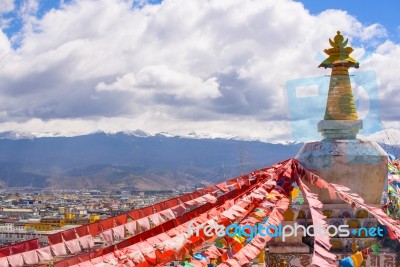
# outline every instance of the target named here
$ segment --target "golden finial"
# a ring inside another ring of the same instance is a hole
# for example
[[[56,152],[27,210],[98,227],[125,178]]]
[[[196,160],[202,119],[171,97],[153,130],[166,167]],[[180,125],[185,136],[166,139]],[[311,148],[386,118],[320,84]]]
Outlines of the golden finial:
[[[347,38],[345,42],[344,39],[345,38],[341,35],[340,31],[337,31],[337,35],[334,37],[334,41],[333,42],[330,38],[329,41],[330,45],[334,48],[342,48],[346,47],[347,43],[348,43],[348,39]]]
[[[352,47],[346,47],[348,43],[348,38],[344,42],[344,38],[338,30],[337,35],[333,39],[335,40],[333,41],[329,37],[329,42],[332,48],[326,49],[323,51],[330,56],[320,64],[319,67],[329,68],[333,67],[335,63],[343,66],[359,68],[359,63],[354,59],[349,56],[354,50]]]

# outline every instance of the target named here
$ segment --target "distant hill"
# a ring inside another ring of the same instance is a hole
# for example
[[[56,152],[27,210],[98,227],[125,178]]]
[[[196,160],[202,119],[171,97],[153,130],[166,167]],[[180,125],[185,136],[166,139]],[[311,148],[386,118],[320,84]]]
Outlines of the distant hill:
[[[53,135],[49,137],[39,137],[29,133],[12,131],[0,133],[0,188],[16,187],[66,189],[75,188],[144,190],[145,189],[172,189],[182,186],[205,185],[218,182],[295,156],[301,147],[302,143],[271,143],[259,140],[243,140],[233,137],[222,137],[206,135],[199,135],[193,132],[185,136],[175,136],[165,133],[152,135],[140,130],[114,133],[97,132],[80,136],[68,137]],[[398,145],[382,144],[383,148],[390,153],[398,156],[400,152]],[[388,135],[385,131],[374,135],[369,138],[378,141]],[[396,132],[390,132],[388,136],[393,136],[393,140],[397,139]]]
[[[257,168],[263,167],[294,156],[302,145],[294,143],[280,144],[275,144],[258,141],[250,141],[216,138],[205,138],[197,136],[193,133],[186,137],[173,136],[166,134],[149,135],[142,131],[136,131],[128,133],[110,133],[98,132],[86,135],[71,137],[42,137],[38,138],[31,134],[20,132],[12,132],[0,133],[0,187],[21,187],[44,188],[101,188],[162,189],[173,189],[180,185],[208,184],[217,182]]]

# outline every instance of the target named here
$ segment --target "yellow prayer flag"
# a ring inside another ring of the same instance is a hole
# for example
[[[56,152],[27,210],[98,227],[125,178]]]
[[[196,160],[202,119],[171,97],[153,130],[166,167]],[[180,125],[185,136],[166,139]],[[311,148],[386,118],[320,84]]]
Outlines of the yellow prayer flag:
[[[299,194],[299,188],[295,187],[291,192],[291,197],[294,198],[298,196]]]

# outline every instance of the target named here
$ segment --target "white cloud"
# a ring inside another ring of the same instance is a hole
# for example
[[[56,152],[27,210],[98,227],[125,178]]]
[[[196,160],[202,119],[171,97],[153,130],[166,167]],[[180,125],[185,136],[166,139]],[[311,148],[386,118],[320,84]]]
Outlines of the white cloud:
[[[2,57],[6,55],[10,51],[11,47],[10,48],[10,43],[7,36],[0,30],[0,59],[1,61]]]
[[[3,13],[7,13],[13,11],[15,7],[14,0],[1,0],[0,3],[0,14]]]
[[[21,45],[17,50],[10,50],[8,39],[0,36],[0,46],[8,48],[8,54],[0,63],[0,85],[2,89],[0,103],[5,111],[0,117],[0,130],[16,127],[26,130],[45,131],[86,131],[98,128],[117,130],[125,127],[140,128],[149,131],[206,131],[245,136],[278,137],[287,136],[290,131],[285,87],[288,80],[327,75],[330,71],[317,68],[320,59],[316,59],[316,54],[329,46],[328,40],[339,30],[346,36],[361,43],[378,42],[376,51],[362,68],[376,69],[380,83],[382,102],[394,101],[390,94],[400,84],[399,79],[391,76],[397,68],[391,60],[396,58],[399,45],[388,42],[381,44],[379,40],[387,34],[384,28],[377,24],[365,26],[344,11],[328,10],[316,16],[311,15],[300,3],[287,0],[223,1],[165,0],[159,5],[144,5],[140,8],[132,9],[132,1],[99,0],[95,1],[76,0],[69,4],[64,3],[59,10],[52,10],[40,19],[36,18],[37,1],[27,1],[21,12],[25,17],[25,25],[17,39]],[[355,57],[365,52],[365,47],[356,47]],[[387,64],[391,65],[389,75],[383,73]],[[382,104],[382,112],[386,112],[389,108]]]
[[[146,95],[146,98],[151,98],[158,94],[172,95],[178,99],[200,99],[215,98],[221,95],[218,89],[218,83],[215,77],[211,77],[206,80],[194,76],[188,73],[180,73],[171,69],[164,65],[160,65],[156,66],[148,66],[140,70],[137,74],[129,73],[121,77],[118,77],[116,81],[109,85],[102,82],[95,87],[100,91],[107,90],[111,91],[115,90],[128,91],[142,95]]]
[[[398,110],[399,103],[397,95],[398,95],[400,88],[400,78],[398,74],[399,65],[397,60],[400,56],[400,44],[396,44],[390,41],[387,41],[378,46],[376,50],[368,61],[364,64],[364,68],[372,70],[376,72],[379,93],[381,116],[382,119],[389,122],[394,121],[399,121]]]

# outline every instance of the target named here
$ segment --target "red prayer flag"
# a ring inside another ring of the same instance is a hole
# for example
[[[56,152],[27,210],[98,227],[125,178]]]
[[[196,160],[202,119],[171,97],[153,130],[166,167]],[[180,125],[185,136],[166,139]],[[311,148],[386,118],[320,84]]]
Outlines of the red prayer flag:
[[[0,257],[8,256],[12,254],[11,253],[10,246],[8,246],[0,248]]]
[[[20,242],[22,243],[18,243],[11,246],[11,255],[17,254],[20,253],[25,252],[25,242]]]
[[[101,231],[99,222],[95,222],[95,223],[88,224],[89,231],[90,235],[95,236]]]
[[[38,249],[40,247],[39,242],[39,241],[36,237],[36,239],[27,240],[25,243],[25,251],[28,251]]]
[[[89,234],[88,227],[87,225],[82,225],[82,226],[75,228],[75,230],[78,236],[81,237],[85,236]]]
[[[52,234],[48,236],[49,243],[50,245],[59,243],[63,242],[62,236],[60,232],[58,233]]]
[[[101,226],[103,231],[106,230],[110,229],[114,227],[114,220],[113,218],[109,218],[104,220],[99,221],[99,222]]]
[[[127,214],[122,214],[120,215],[119,215],[114,218],[117,225],[122,225],[127,223]]]
[[[68,229],[70,230],[66,230],[62,232],[61,231],[63,239],[66,241],[72,240],[77,238],[76,237],[75,229]]]

